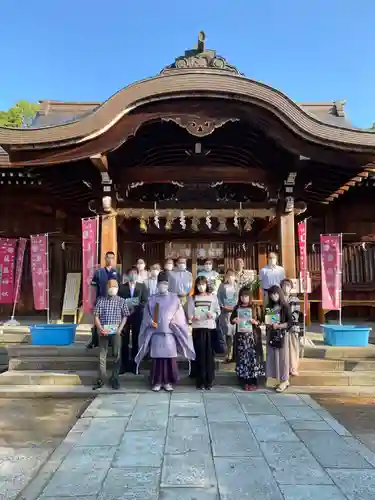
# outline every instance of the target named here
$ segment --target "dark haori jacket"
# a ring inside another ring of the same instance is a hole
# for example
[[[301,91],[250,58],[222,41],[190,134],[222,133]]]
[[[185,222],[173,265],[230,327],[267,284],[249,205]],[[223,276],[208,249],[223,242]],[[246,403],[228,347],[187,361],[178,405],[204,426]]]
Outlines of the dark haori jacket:
[[[254,348],[256,352],[256,355],[259,361],[263,361],[263,352],[262,337],[262,333],[260,327],[253,325],[252,327],[252,331],[254,342]],[[254,305],[250,306],[252,313],[252,319],[254,319],[260,323],[262,323],[263,319],[259,313],[259,308]],[[234,321],[238,316],[238,309],[245,306],[236,305],[233,310],[230,317],[230,323],[234,325]],[[248,335],[250,334],[238,332],[237,324],[236,326],[236,337],[243,335]]]
[[[147,303],[148,295],[147,289],[143,282],[136,282],[134,290],[133,297],[131,296],[129,283],[122,284],[119,286],[119,290],[118,295],[123,298],[128,302],[131,315],[134,319],[137,318],[137,321],[141,322],[145,304]],[[130,300],[132,298],[139,298],[139,303],[136,307],[132,307]]]

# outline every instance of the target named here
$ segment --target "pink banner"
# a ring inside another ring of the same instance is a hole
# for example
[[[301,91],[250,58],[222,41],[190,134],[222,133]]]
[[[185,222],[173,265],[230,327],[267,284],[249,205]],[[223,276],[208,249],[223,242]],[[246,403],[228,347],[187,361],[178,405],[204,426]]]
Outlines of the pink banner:
[[[14,280],[15,258],[17,240],[15,239],[0,238],[0,304],[12,304],[14,295]]]
[[[320,235],[321,253],[321,273],[322,295],[322,306],[323,310],[341,310],[341,271],[341,249],[342,245],[341,241],[342,237],[341,235]]]
[[[34,304],[35,310],[46,310],[48,307],[48,261],[47,263],[48,255],[48,234],[43,235],[30,235],[31,243],[31,268]]]
[[[304,301],[304,315],[307,316],[308,306],[308,296],[307,292],[308,288],[307,277],[308,272],[307,263],[307,227],[306,220],[298,223],[298,236],[299,248],[300,266],[300,271],[302,278],[303,283]]]
[[[15,276],[14,299],[14,303],[18,303],[19,298],[20,294],[22,278],[23,266],[25,249],[26,247],[27,239],[23,238],[20,238],[18,244],[17,254],[16,267]]]
[[[98,218],[82,219],[82,260],[83,266],[82,287],[83,311],[87,313],[92,312],[95,296],[92,284],[93,277],[98,265]]]

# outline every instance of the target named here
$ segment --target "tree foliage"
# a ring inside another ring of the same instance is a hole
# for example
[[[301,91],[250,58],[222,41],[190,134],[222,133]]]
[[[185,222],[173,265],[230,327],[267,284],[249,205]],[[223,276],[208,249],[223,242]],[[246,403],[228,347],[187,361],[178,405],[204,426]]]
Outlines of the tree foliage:
[[[15,127],[13,128],[29,127],[39,108],[38,104],[29,102],[25,100],[21,100],[12,107],[7,111],[0,111],[0,126],[5,127]]]

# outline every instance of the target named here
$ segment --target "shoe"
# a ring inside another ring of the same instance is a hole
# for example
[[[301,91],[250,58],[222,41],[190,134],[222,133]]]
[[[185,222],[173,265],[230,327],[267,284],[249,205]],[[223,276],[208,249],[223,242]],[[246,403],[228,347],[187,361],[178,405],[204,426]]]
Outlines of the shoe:
[[[92,347],[94,347],[92,342],[91,341],[86,345],[86,349],[89,350],[94,348]]]
[[[255,385],[249,385],[248,388],[249,391],[255,391],[257,390],[257,386]]]
[[[209,390],[208,391],[212,390],[212,385],[206,385],[205,388],[205,390]]]
[[[297,376],[299,375],[298,370],[292,370],[290,373],[291,376]]]
[[[152,391],[157,392],[159,392],[161,389],[161,385],[159,384],[157,384],[152,387]]]
[[[103,381],[100,379],[98,379],[96,383],[93,387],[93,390],[97,390],[103,387],[104,385]]]
[[[290,385],[289,381],[284,381],[279,384],[280,385],[276,388],[276,392],[281,393],[285,391],[289,386]]]
[[[248,384],[244,384],[243,389],[244,391],[248,391],[249,389],[249,385]]]
[[[120,386],[120,384],[118,380],[114,379],[111,381],[111,385],[112,389],[117,390],[119,390]]]
[[[197,390],[203,390],[204,388],[204,386],[202,385],[197,384],[196,387]]]
[[[174,389],[172,385],[170,384],[165,384],[164,386],[164,390],[168,392],[172,392]]]

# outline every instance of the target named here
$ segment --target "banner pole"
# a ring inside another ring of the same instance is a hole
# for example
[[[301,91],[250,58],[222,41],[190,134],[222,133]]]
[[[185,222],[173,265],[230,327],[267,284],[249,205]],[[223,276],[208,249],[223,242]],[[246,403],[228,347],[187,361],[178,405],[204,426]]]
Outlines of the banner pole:
[[[343,239],[343,235],[341,232],[339,235],[339,265],[337,275],[337,280],[338,278],[340,282],[339,285],[339,325],[342,325],[342,267],[343,263],[342,265]]]
[[[21,269],[18,277],[17,278],[14,298],[12,312],[10,321],[14,322],[15,316],[15,312],[18,301],[18,296],[20,285],[21,280],[22,276],[22,269]],[[19,251],[21,240],[22,239],[19,239],[18,244],[18,251]],[[17,257],[16,263],[18,264],[18,259]],[[23,258],[22,260],[22,265],[23,263]]]
[[[47,309],[46,307],[47,313],[47,324],[51,323],[50,322],[50,283],[49,262],[49,234],[47,233],[45,234],[46,240],[46,286],[47,284],[46,291],[46,303]]]

